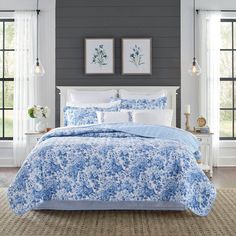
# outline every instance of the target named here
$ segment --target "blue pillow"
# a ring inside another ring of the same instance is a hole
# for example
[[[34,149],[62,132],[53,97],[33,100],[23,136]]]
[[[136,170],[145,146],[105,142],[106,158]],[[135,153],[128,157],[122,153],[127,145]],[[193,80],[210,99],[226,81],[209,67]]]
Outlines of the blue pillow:
[[[112,106],[107,108],[95,107],[86,107],[82,108],[80,107],[76,107],[66,106],[64,109],[64,126],[76,126],[81,125],[94,124],[98,123],[96,111],[118,111],[118,107],[119,108],[116,104],[116,106]]]
[[[167,98],[165,95],[164,97],[160,97],[156,99],[119,99],[120,101],[120,109],[127,110],[144,110],[161,109],[165,109],[167,106]]]

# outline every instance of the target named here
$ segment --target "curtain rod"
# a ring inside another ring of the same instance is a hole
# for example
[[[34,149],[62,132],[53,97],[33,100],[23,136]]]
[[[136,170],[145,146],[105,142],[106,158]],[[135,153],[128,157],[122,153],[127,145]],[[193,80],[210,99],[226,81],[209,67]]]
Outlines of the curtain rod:
[[[0,12],[16,12],[16,10],[0,10]],[[37,12],[37,10],[18,10],[20,11],[24,11],[33,12]],[[40,10],[39,9],[39,11],[40,11]]]
[[[213,11],[211,12],[215,11],[226,12],[236,12],[236,10],[213,10],[201,9],[197,9],[196,11],[197,13],[201,11],[210,11],[208,12]]]

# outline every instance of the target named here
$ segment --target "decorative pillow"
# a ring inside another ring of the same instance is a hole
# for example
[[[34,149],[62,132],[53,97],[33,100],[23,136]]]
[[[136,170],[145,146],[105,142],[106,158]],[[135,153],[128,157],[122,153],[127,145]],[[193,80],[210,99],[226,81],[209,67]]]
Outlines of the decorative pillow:
[[[129,91],[124,89],[120,89],[119,92],[119,97],[122,99],[156,99],[160,97],[165,97],[167,95],[167,91],[166,90],[162,90],[154,92],[147,92]]]
[[[120,99],[120,109],[123,110],[144,110],[161,109],[165,109],[167,106],[167,97],[159,97],[161,98],[153,99]]]
[[[98,111],[97,114],[98,123],[100,124],[105,123],[125,123],[132,122],[132,115],[130,111],[124,112],[126,111],[116,112],[102,112]]]
[[[106,108],[100,107],[74,107],[66,106],[64,109],[64,126],[76,126],[81,125],[94,124],[98,123],[96,111],[118,111],[118,106],[116,105],[114,105]]]
[[[85,104],[92,103],[90,104],[106,103],[110,102],[110,98],[116,98],[117,96],[117,90],[113,90],[95,91],[82,91],[74,89],[69,89],[67,93],[67,102],[72,102],[72,103],[76,102],[78,104]]]
[[[163,109],[158,109],[156,110],[140,110],[134,111],[132,112],[133,116],[133,121],[134,123],[138,123],[150,125],[158,125],[171,126],[173,115],[173,110],[171,109],[167,109],[161,110]]]

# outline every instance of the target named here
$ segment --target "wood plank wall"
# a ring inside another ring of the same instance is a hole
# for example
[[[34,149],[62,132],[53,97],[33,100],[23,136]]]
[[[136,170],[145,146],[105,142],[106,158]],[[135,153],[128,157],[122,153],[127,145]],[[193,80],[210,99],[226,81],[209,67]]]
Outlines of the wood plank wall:
[[[153,85],[164,86],[180,86],[180,0],[56,0],[56,86],[103,86],[122,85],[127,86],[138,85],[149,86]],[[153,40],[153,56],[152,75],[121,75],[121,37],[151,37]],[[85,75],[84,70],[84,37],[115,37],[115,75]],[[177,98],[177,123],[180,127],[180,94]],[[56,105],[57,109],[56,124],[59,125],[59,96],[57,93]]]

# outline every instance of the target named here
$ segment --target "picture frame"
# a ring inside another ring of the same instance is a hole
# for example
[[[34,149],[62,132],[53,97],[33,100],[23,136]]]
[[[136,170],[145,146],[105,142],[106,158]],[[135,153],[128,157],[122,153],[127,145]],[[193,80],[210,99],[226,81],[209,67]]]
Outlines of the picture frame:
[[[85,70],[85,74],[114,74],[115,72],[115,65],[114,38],[85,38],[84,47]]]
[[[152,38],[122,38],[121,42],[122,46],[122,75],[151,75],[152,73]]]

